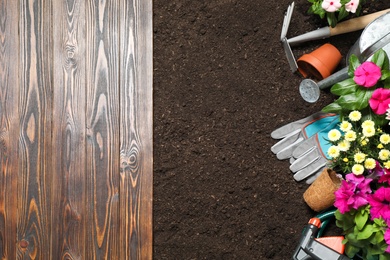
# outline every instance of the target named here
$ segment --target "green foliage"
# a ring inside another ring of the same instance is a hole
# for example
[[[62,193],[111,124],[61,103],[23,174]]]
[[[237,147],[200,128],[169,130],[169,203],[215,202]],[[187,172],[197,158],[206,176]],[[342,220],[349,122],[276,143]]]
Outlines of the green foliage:
[[[365,205],[356,210],[352,210],[343,214],[338,209],[335,213],[336,221],[336,225],[343,230],[345,237],[343,242],[346,246],[344,253],[349,257],[352,258],[357,254],[361,255],[363,259],[384,260],[390,260],[390,254],[384,252],[388,246],[384,239],[384,233],[387,228],[386,223],[381,218],[372,220],[369,217],[369,211],[370,205]]]
[[[326,106],[321,110],[324,112],[333,113],[337,113],[343,118],[350,112],[354,110],[362,111],[363,117],[368,117],[375,122],[376,125],[381,126],[387,123],[384,115],[375,115],[369,108],[369,100],[375,90],[380,87],[386,88],[390,88],[390,82],[389,59],[385,51],[381,49],[374,54],[371,61],[377,64],[381,69],[382,77],[375,87],[368,88],[357,85],[354,80],[354,72],[361,64],[357,56],[351,55],[349,62],[349,67],[348,72],[349,78],[333,85],[330,90],[332,94],[339,97],[332,103]]]
[[[327,22],[331,27],[335,27],[337,24],[339,22],[351,15],[346,9],[345,6],[349,1],[350,0],[342,0],[339,2],[343,5],[342,6],[338,11],[334,12],[327,12],[321,7],[323,0],[308,0],[312,5],[309,7],[308,12],[310,14],[315,14],[319,16],[322,19],[326,18]],[[359,16],[361,12],[361,7],[365,2],[365,0],[360,0],[360,2],[355,14],[353,15],[358,16]]]

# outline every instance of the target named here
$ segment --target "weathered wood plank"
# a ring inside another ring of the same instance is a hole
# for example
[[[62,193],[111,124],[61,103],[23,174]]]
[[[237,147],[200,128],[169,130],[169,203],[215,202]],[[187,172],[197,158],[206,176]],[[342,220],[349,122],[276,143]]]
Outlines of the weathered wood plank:
[[[18,168],[17,151],[19,140],[18,89],[19,84],[18,77],[18,59],[19,55],[18,40],[18,1],[12,0],[2,0],[0,3],[0,259],[16,259],[16,246],[14,242],[16,237],[17,217],[17,180]]]
[[[85,37],[84,33],[85,21],[85,0],[59,0],[53,2],[53,78],[53,142],[52,149],[59,152],[53,153],[53,191],[52,230],[53,254],[51,259],[87,259],[85,255],[86,209],[87,211],[85,169],[86,165],[85,118],[86,93],[85,86]]]
[[[20,14],[20,99],[20,133],[18,187],[18,204],[17,249],[18,259],[50,259],[52,247],[50,238],[51,186],[51,155],[51,151],[52,87],[52,76],[51,71],[52,63],[51,48],[52,44],[51,39],[51,0],[21,0],[19,8]]]
[[[120,88],[120,151],[121,169],[120,196],[120,241],[128,241],[121,244],[121,259],[152,259],[152,180],[153,148],[152,137],[153,133],[152,124],[152,64],[152,0],[138,0],[130,1],[122,0],[120,17],[121,49],[120,69],[121,73]]]
[[[119,243],[124,241],[117,241],[119,229],[118,205],[119,175],[119,160],[118,156],[119,146],[119,84],[118,80],[119,74],[118,66],[119,62],[118,4],[116,0],[101,1],[97,0],[90,0],[86,6],[86,24],[85,28],[86,34],[86,72],[87,102],[86,107],[87,137],[87,164],[86,168],[87,180],[86,184],[89,209],[87,223],[88,223],[86,239],[86,259],[119,259]]]

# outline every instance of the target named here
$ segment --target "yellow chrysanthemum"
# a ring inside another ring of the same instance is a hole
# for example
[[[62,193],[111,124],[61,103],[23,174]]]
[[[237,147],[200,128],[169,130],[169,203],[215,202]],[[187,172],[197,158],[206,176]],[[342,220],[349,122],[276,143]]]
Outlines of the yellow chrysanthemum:
[[[354,155],[354,160],[356,163],[360,163],[364,162],[364,161],[366,157],[367,156],[363,153],[359,152]]]
[[[390,169],[390,161],[386,161],[388,162],[384,162],[383,164],[386,169]]]
[[[364,163],[364,166],[365,168],[370,170],[375,168],[376,166],[376,161],[372,158],[367,158]]]
[[[330,146],[327,152],[329,156],[333,158],[336,158],[340,155],[340,151],[338,147],[333,145],[334,146]]]
[[[362,139],[361,141],[361,145],[364,146],[366,146],[368,143],[367,139]]]
[[[379,151],[379,159],[383,161],[388,160],[390,155],[390,151],[386,149],[383,149]]]
[[[352,124],[350,122],[346,121],[342,121],[340,124],[340,130],[344,132],[346,132],[350,130],[351,130],[352,126]]]
[[[341,152],[342,151],[345,152],[349,150],[350,146],[350,142],[346,140],[342,140],[344,141],[340,141],[337,146]]]
[[[359,164],[355,164],[352,168],[352,170],[353,174],[358,175],[362,175],[364,171],[364,169],[363,165]]]
[[[390,135],[388,134],[382,134],[380,137],[380,141],[382,144],[386,144],[385,145],[390,143]]]
[[[361,113],[358,111],[352,111],[351,113],[350,111],[349,118],[350,120],[354,122],[359,121],[361,118]]]
[[[341,135],[340,131],[336,129],[333,129],[328,132],[328,137],[330,141],[335,142],[333,141],[338,141],[340,139]]]
[[[371,137],[375,135],[375,127],[373,126],[369,126],[370,125],[363,127],[363,128],[362,132],[365,137]]]
[[[384,148],[383,144],[381,143],[377,145],[377,148],[382,149]]]
[[[343,161],[346,163],[348,163],[349,159],[348,161],[348,158],[344,157],[346,158],[343,158]]]
[[[356,140],[356,132],[355,132],[351,130],[350,130],[346,132],[344,138],[346,140],[351,142]]]

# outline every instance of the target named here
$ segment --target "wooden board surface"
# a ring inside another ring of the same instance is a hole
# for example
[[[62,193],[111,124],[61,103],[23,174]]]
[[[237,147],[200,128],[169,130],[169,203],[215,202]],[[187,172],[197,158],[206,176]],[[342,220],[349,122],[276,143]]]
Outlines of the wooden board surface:
[[[152,259],[152,171],[153,159],[152,128],[152,0],[111,0],[101,1],[61,0],[57,1],[41,0],[0,0],[0,157],[0,259]]]

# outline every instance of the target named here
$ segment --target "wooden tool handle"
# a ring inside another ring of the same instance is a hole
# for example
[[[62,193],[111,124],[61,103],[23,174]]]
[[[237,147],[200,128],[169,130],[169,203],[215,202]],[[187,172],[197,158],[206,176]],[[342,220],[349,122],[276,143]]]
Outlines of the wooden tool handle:
[[[390,9],[386,9],[381,11],[355,18],[342,22],[337,24],[334,28],[330,27],[330,36],[338,35],[340,34],[347,33],[363,29],[364,28],[371,22],[375,19],[384,14],[390,11]]]

